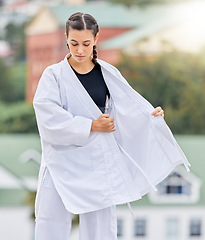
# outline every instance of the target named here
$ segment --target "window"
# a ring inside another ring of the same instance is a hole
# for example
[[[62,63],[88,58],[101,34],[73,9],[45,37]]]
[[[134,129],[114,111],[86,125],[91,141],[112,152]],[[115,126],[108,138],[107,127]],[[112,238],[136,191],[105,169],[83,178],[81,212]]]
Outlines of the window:
[[[201,220],[199,219],[192,219],[190,222],[190,237],[201,236]]]
[[[117,237],[122,237],[123,235],[123,220],[121,219],[117,219]]]
[[[160,196],[161,195],[185,195],[189,196],[191,193],[191,184],[187,181],[179,174],[175,172],[174,172],[168,176],[162,183],[160,183],[158,188]]]
[[[135,220],[134,225],[134,236],[137,237],[145,237],[146,235],[146,221],[145,219],[141,219],[139,218]]]
[[[151,202],[158,204],[165,203],[172,203],[170,204],[179,203],[195,203],[199,201],[200,195],[201,182],[200,179],[193,174],[191,173],[187,174],[185,169],[181,166],[178,166],[176,170],[175,170],[165,179],[160,183],[159,183],[157,187],[158,191],[156,192],[153,191],[148,194],[148,198],[149,197]]]
[[[168,220],[167,218],[166,225],[166,235],[168,239],[176,239],[177,236],[178,238],[179,234],[179,220],[176,218],[169,218]]]

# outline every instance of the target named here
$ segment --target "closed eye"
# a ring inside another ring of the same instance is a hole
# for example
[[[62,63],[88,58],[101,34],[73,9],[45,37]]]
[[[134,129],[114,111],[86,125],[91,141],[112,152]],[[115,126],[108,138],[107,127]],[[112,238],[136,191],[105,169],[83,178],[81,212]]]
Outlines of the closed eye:
[[[91,44],[82,44],[87,47]],[[72,44],[72,46],[77,46],[79,44]]]

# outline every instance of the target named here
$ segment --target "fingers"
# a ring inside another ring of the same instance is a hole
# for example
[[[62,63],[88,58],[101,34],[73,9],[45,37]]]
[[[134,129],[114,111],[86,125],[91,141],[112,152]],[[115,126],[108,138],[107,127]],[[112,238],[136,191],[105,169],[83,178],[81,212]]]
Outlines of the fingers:
[[[114,119],[115,118],[110,118],[110,115],[108,114],[101,114],[97,121],[99,126],[100,126],[98,130],[98,131],[103,132],[112,132],[116,130],[115,128]]]
[[[159,106],[160,107],[156,107],[154,111],[153,110],[152,115],[156,117],[157,116],[162,116],[164,119],[164,113],[163,109]]]
[[[109,125],[111,129],[115,127],[114,122],[115,121],[111,122],[110,121]]]
[[[103,118],[109,118],[109,114],[101,114],[100,117]]]
[[[115,131],[115,127],[114,120],[113,118],[109,118],[108,126],[107,130],[108,132],[112,132]]]
[[[110,127],[109,132],[112,132],[116,130],[115,127],[114,122]]]
[[[109,117],[109,114],[101,114],[99,118],[108,118],[110,122],[114,122],[114,118],[109,118]]]
[[[112,118],[107,119],[109,120],[108,126],[107,129],[108,132],[112,132],[116,130],[115,129],[114,119]]]
[[[108,119],[109,118],[109,114],[101,114],[98,119],[100,120],[101,118],[101,120],[104,119]]]

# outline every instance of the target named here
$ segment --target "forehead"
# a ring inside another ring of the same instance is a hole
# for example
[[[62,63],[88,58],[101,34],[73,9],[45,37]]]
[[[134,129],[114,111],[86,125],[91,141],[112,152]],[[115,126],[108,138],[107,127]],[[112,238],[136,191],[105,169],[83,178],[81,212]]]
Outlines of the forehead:
[[[78,30],[70,29],[69,32],[68,39],[70,40],[74,39],[72,40],[79,41],[85,41],[90,40],[91,42],[94,38],[93,34],[93,30]]]

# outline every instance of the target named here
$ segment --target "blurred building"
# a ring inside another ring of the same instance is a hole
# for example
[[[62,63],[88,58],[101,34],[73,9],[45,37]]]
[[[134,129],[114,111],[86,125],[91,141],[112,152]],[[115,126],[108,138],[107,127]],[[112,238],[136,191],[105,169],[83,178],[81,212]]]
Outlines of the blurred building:
[[[205,240],[205,190],[204,186],[205,182],[204,171],[205,149],[205,136],[175,136],[178,142],[189,160],[191,164],[191,172],[188,174],[183,166],[177,167],[163,182],[158,185],[158,191],[149,193],[140,200],[132,203],[132,207],[134,214],[134,219],[132,216],[127,205],[119,205],[117,208],[118,230],[118,240],[134,240],[138,239],[142,240],[188,240],[192,239]],[[33,209],[26,204],[26,198],[28,204],[28,192],[36,190],[40,156],[40,138],[36,135],[9,134],[0,136],[0,213],[0,233],[1,239],[9,239],[33,240],[34,222],[31,216]],[[78,228],[75,227],[72,231],[72,240],[78,240]],[[7,149],[10,145],[10,151]]]
[[[191,1],[175,4],[150,4],[142,8],[136,7],[127,7],[123,5],[95,1],[93,2],[81,3],[85,0],[80,0],[72,2],[74,0],[65,0],[71,4],[62,4],[43,8],[29,23],[26,31],[27,41],[27,60],[28,64],[27,83],[27,101],[31,102],[40,77],[46,66],[59,61],[63,59],[67,51],[64,34],[65,30],[65,23],[68,17],[74,12],[81,11],[93,15],[97,20],[100,26],[100,36],[98,44],[98,57],[112,64],[120,63],[121,57],[121,52],[131,55],[137,56],[142,53],[151,56],[156,56],[162,51],[171,51],[175,49],[192,52],[198,52],[205,44],[205,31],[201,30],[205,28],[205,3],[203,0]]]

